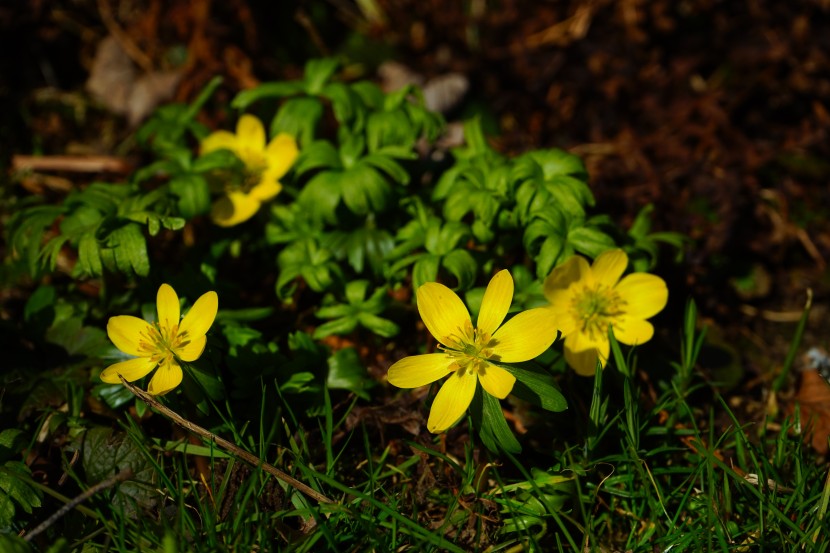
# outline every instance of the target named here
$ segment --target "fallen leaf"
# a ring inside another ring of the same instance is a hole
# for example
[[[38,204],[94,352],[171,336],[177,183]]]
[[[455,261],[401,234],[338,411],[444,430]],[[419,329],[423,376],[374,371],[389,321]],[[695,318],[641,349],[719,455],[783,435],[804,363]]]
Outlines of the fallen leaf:
[[[830,386],[819,374],[816,369],[804,370],[801,374],[801,380],[795,399],[799,407],[801,420],[805,442],[811,444],[814,449],[821,454],[828,454],[828,438],[830,438]]]

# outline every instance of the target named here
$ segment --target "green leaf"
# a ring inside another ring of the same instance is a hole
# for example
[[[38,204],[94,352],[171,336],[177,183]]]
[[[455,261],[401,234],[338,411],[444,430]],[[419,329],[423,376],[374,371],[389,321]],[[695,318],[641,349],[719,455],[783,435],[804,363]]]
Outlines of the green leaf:
[[[354,305],[339,304],[320,307],[315,314],[319,318],[338,318],[348,316],[354,313],[356,309]]]
[[[76,235],[93,230],[99,225],[103,218],[102,212],[95,208],[84,204],[80,204],[71,211],[63,220],[60,225],[60,229],[63,234],[70,235]]]
[[[32,278],[37,275],[40,267],[40,249],[43,242],[45,230],[50,227],[59,216],[65,212],[67,208],[63,206],[33,206],[19,211],[13,215],[8,228],[9,232],[12,256],[22,260],[26,265]]]
[[[94,232],[87,232],[81,235],[78,244],[78,266],[79,276],[99,276],[103,274],[103,268],[100,251],[100,245],[96,237]]]
[[[84,433],[81,446],[83,467],[88,485],[94,485],[126,469],[132,470],[133,474],[130,480],[120,483],[116,489],[112,502],[115,507],[123,509],[127,513],[136,513],[136,506],[149,509],[155,507],[161,497],[156,490],[156,473],[151,462],[145,455],[144,451],[122,432],[117,432],[105,427],[94,427]]]
[[[376,213],[385,210],[391,196],[391,188],[385,178],[373,168],[367,165],[360,164],[353,167],[343,175],[343,200],[349,210],[358,215],[365,215],[371,211]]]
[[[29,469],[24,463],[17,461],[7,461],[0,470],[0,491],[4,493],[10,498],[27,513],[31,514],[33,508],[40,507],[41,504],[39,491],[32,487],[25,481],[21,479],[21,476],[27,477],[30,476]]]
[[[332,389],[345,389],[354,393],[359,397],[368,400],[369,396],[367,390],[373,383],[360,359],[359,355],[355,349],[350,347],[337,350],[328,360],[329,373],[327,379],[327,388]]]
[[[589,227],[580,227],[570,231],[568,235],[568,242],[575,250],[588,256],[594,258],[604,251],[616,247],[615,240],[603,232],[597,229]]]
[[[558,236],[551,236],[543,242],[538,255],[534,258],[537,264],[537,276],[544,279],[556,265],[563,260],[573,255],[573,247],[564,240]]]
[[[315,380],[315,376],[310,372],[298,372],[293,374],[285,381],[279,384],[280,391],[284,393],[301,393],[311,391],[315,391],[317,387],[309,384]]]
[[[301,146],[307,146],[313,142],[316,128],[323,114],[323,106],[319,99],[311,97],[299,97],[286,100],[280,108],[271,123],[271,136],[276,136],[280,133],[286,133],[297,138]]]
[[[338,259],[347,258],[351,267],[359,274],[363,274],[365,266],[367,261],[373,274],[379,276],[383,275],[386,256],[394,247],[394,241],[387,231],[374,227],[374,216],[370,213],[366,220],[366,225],[350,232],[344,231],[335,231],[325,234],[320,244],[330,249]]]
[[[171,179],[168,185],[171,193],[177,197],[177,205],[179,214],[186,219],[191,219],[196,216],[208,213],[210,209],[210,193],[207,181],[202,175],[193,173],[187,174],[179,175]]]
[[[373,153],[363,157],[360,162],[379,169],[387,174],[397,182],[401,184],[408,184],[410,177],[409,173],[396,161],[389,156],[378,153]]]
[[[349,125],[356,131],[360,131],[364,125],[363,121],[364,117],[359,97],[355,94],[351,87],[339,82],[330,82],[323,87],[320,95],[330,100],[335,118],[340,125]]]
[[[345,185],[346,177],[344,173],[339,171],[324,171],[314,176],[304,187],[297,200],[313,217],[320,220],[335,221],[335,210],[338,204]]]
[[[386,146],[399,146],[410,151],[418,137],[418,130],[411,122],[404,111],[397,110],[389,112],[374,112],[369,115],[367,122],[367,129],[368,147],[370,152],[375,152]]]
[[[0,551],[7,553],[34,553],[30,544],[14,534],[0,534]],[[9,525],[3,521],[12,521],[14,514],[13,507],[8,499],[0,496],[0,522],[4,522],[4,526]],[[65,539],[59,538],[46,553],[63,553],[68,550],[67,544]],[[8,512],[10,505],[12,510]],[[60,548],[56,549],[59,544]]]
[[[0,434],[0,448],[2,448],[4,457],[0,457],[0,460],[4,461],[6,460],[5,455],[9,453],[18,453],[25,447],[27,440],[23,431],[18,429],[5,429]]]
[[[50,239],[40,252],[39,256],[43,259],[44,265],[48,266],[50,270],[54,271],[57,264],[57,260],[61,250],[69,239],[69,236],[64,235],[60,235]]]
[[[30,485],[31,471],[27,465],[17,460],[7,460],[0,468],[0,526],[7,528],[16,520],[15,514],[18,507],[28,514],[32,513],[34,509],[41,506],[41,494],[40,490]]]
[[[567,410],[567,401],[557,387],[553,377],[542,369],[530,363],[526,363],[519,365],[499,365],[517,378],[512,393],[517,397],[549,411],[558,412]]]
[[[185,366],[187,373],[194,381],[198,383],[201,390],[212,400],[216,401],[225,397],[225,389],[221,380],[214,371],[204,370],[198,363],[187,363]]]
[[[339,153],[342,167],[348,170],[353,167],[362,156],[365,149],[365,140],[361,134],[351,133],[347,131],[345,127],[341,127],[340,132],[338,134],[340,144]]]
[[[507,424],[499,400],[483,390],[481,386],[477,385],[470,410],[473,422],[485,447],[495,453],[504,451],[515,454],[521,452],[521,446]]]
[[[150,267],[145,239],[138,224],[129,223],[112,230],[106,238],[106,247],[101,250],[102,261],[111,270],[118,270],[127,275],[135,274],[139,276],[148,276]]]
[[[348,316],[329,321],[317,327],[313,334],[313,338],[317,339],[321,339],[333,334],[342,335],[351,333],[354,330],[358,323],[357,317],[353,316]]]
[[[75,315],[55,322],[45,333],[45,337],[48,342],[61,346],[71,355],[86,356],[85,363],[95,364],[97,357],[101,357],[109,351],[110,343],[104,330],[95,326],[83,326],[82,317]]]
[[[439,227],[436,223],[427,227],[424,239],[424,246],[427,251],[434,254],[445,255],[455,250],[460,242],[469,236],[469,228],[465,224],[457,222],[448,222]]]
[[[310,59],[306,64],[304,73],[305,89],[306,93],[310,95],[316,95],[321,93],[325,84],[327,83],[339,66],[339,62],[335,58]]]
[[[192,164],[188,172],[177,172],[177,175],[186,175],[189,173],[205,173],[213,171],[224,171],[244,168],[244,163],[239,159],[235,153],[230,150],[222,148],[200,155]]]
[[[651,228],[651,216],[654,210],[654,204],[647,204],[639,211],[628,232],[629,236],[637,240],[645,238]]]
[[[295,175],[300,176],[313,169],[326,168],[341,169],[342,165],[339,152],[330,142],[323,140],[314,142],[303,148],[294,167]]]
[[[232,108],[238,110],[244,110],[252,104],[262,99],[269,98],[278,98],[297,94],[303,91],[304,85],[301,81],[284,81],[279,82],[274,82],[264,83],[254,88],[242,91],[238,93],[231,103]]]
[[[527,158],[535,162],[542,171],[542,175],[545,180],[550,180],[557,176],[564,175],[586,176],[587,174],[584,164],[579,157],[559,149],[546,149],[544,150],[536,150],[529,152],[522,157]]]
[[[412,275],[413,289],[416,290],[422,285],[427,282],[432,282],[437,280],[439,265],[441,260],[441,256],[431,255],[427,254],[419,257],[415,263],[413,268]]]
[[[290,244],[281,251],[277,258],[277,262],[281,270],[276,283],[277,296],[285,301],[293,292],[293,287],[287,287],[298,276],[302,276],[314,291],[322,291],[329,287],[334,281],[342,279],[342,272],[339,266],[333,261],[331,251],[321,247],[312,239],[305,239]]]
[[[376,334],[382,337],[389,338],[398,334],[399,333],[399,329],[398,325],[391,321],[373,314],[364,312],[357,315],[358,320],[361,325]]]
[[[24,319],[27,323],[33,323],[40,322],[45,327],[51,324],[55,316],[55,312],[54,308],[57,297],[56,289],[52,286],[46,285],[41,285],[31,294],[24,307],[23,315]]]
[[[365,300],[369,285],[368,280],[355,280],[357,281],[352,281],[347,284],[345,290],[345,295],[348,303],[357,305]]]
[[[476,263],[471,254],[466,250],[459,249],[451,252],[442,258],[441,263],[457,280],[459,289],[467,289],[474,283],[478,268]]]

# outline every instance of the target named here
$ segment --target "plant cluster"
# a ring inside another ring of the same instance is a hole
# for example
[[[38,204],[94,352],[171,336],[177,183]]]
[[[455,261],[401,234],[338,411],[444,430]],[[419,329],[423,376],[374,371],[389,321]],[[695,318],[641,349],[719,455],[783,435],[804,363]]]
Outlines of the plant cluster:
[[[437,143],[445,122],[426,108],[416,86],[385,94],[372,82],[338,80],[336,60],[309,61],[301,80],[267,83],[238,94],[231,104],[235,132],[207,129],[198,119],[220,82],[214,80],[191,105],[165,105],[135,135],[149,161],[125,182],[93,182],[56,201],[37,196],[19,200],[7,228],[10,256],[3,269],[8,278],[37,285],[7,337],[19,351],[3,376],[5,395],[22,405],[16,414],[24,429],[0,431],[0,527],[11,533],[27,529],[46,494],[65,501],[14,456],[23,451],[48,459],[57,445],[63,468],[84,486],[104,485],[127,468],[131,477],[112,494],[118,525],[106,520],[100,507],[76,513],[86,518],[73,538],[83,542],[101,531],[120,549],[152,544],[174,552],[176,535],[229,547],[228,539],[251,543],[275,536],[245,525],[278,512],[276,533],[291,546],[307,551],[320,539],[334,547],[383,531],[375,543],[459,550],[461,501],[447,507],[437,533],[398,511],[392,498],[377,490],[417,465],[422,478],[433,478],[424,457],[438,458],[463,474],[460,491],[476,496],[486,483],[484,450],[512,459],[523,447],[504,415],[508,395],[533,412],[561,412],[569,406],[556,381],[568,365],[597,382],[585,452],[589,459],[610,419],[600,393],[603,367],[612,359],[625,378],[626,418],[620,425],[634,459],[641,454],[631,370],[616,341],[639,346],[655,333],[648,319],[665,307],[668,292],[662,279],[642,273],[655,266],[659,242],[682,246],[681,236],[651,232],[647,207],[626,231],[595,208],[584,165],[575,155],[551,148],[509,157],[491,148],[477,119],[464,124],[465,145],[443,153]],[[573,493],[580,473],[562,452],[543,451],[559,460],[548,472],[534,467],[520,483],[500,484],[489,496],[490,516],[504,521],[500,528],[478,528],[495,544],[537,543]],[[258,473],[240,486],[238,459],[208,442],[179,439],[150,425],[152,411],[121,382],[137,382],[168,405],[266,463],[283,465],[321,497],[334,493],[343,499],[315,507],[309,498]],[[391,398],[408,423],[414,455],[396,464],[391,444],[373,451],[365,427],[351,423],[356,413],[389,408]],[[363,427],[365,484],[338,468],[355,450],[348,443]],[[460,422],[471,428],[463,464],[448,451],[443,433]],[[148,539],[130,524],[142,512],[154,513],[158,535]],[[424,396],[431,412],[423,424],[423,403],[389,387],[420,388],[435,383]],[[685,398],[691,367],[685,373],[670,398]],[[636,462],[620,474],[644,476]],[[240,487],[247,510],[232,504]],[[309,446],[309,432],[324,447]]]

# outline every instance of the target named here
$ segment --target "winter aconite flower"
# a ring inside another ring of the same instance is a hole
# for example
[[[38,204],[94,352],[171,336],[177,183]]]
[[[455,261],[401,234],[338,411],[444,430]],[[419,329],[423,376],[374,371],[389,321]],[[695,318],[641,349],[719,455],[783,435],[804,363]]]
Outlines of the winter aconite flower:
[[[668,292],[665,282],[659,277],[644,273],[632,273],[620,279],[628,264],[628,256],[621,250],[617,249],[604,252],[597,257],[591,266],[581,256],[573,256],[552,271],[544,283],[544,293],[564,335],[564,349],[566,361],[578,374],[587,376],[594,375],[598,359],[604,368],[608,358],[610,347],[608,336],[608,326],[613,327],[614,335],[619,342],[629,345],[641,344],[650,340],[654,332],[653,325],[645,320],[655,315],[665,307],[668,297]]]
[[[218,307],[218,295],[213,291],[203,294],[195,303],[184,318],[180,320],[180,306],[178,296],[171,286],[163,283],[157,293],[158,322],[152,324],[136,317],[126,315],[110,317],[107,327],[108,336],[120,351],[135,358],[108,366],[100,375],[101,380],[108,383],[120,383],[119,375],[131,382],[139,379],[157,369],[148,386],[148,392],[157,395],[164,394],[174,389],[181,383],[183,375],[180,362],[192,362],[200,357],[206,345],[206,333],[213,323]]]
[[[485,292],[476,326],[473,326],[469,313],[461,299],[450,289],[439,283],[429,282],[418,288],[416,295],[418,309],[425,326],[438,341],[443,352],[406,357],[393,364],[388,371],[388,381],[397,387],[410,388],[424,386],[450,374],[434,399],[427,425],[431,432],[438,433],[447,429],[460,418],[469,406],[479,381],[485,392],[500,399],[510,394],[516,378],[498,364],[526,361],[536,357],[546,350],[557,336],[550,310],[546,308],[533,309],[520,313],[502,325],[512,302],[514,285],[510,273],[504,269],[492,278]]]
[[[266,144],[266,134],[262,122],[252,115],[245,114],[238,120],[236,134],[225,131],[216,131],[204,139],[201,144],[201,153],[204,154],[221,149],[231,150],[243,163],[245,168],[242,175],[236,180],[232,179],[224,183],[225,193],[212,207],[211,218],[218,225],[227,227],[236,225],[250,219],[259,209],[262,203],[275,197],[283,189],[279,180],[287,173],[298,156],[298,148],[295,139],[287,134],[279,134]]]

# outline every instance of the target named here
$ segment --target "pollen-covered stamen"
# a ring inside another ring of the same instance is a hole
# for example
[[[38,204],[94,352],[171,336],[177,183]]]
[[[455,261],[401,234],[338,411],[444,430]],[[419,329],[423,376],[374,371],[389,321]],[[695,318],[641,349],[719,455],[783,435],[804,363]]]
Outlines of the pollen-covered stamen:
[[[451,346],[439,345],[439,349],[444,351],[453,358],[453,362],[458,366],[458,371],[467,371],[471,374],[483,372],[489,364],[490,359],[496,360],[492,350],[493,342],[490,334],[473,327],[468,321],[463,328],[459,327],[457,334],[446,337],[444,341]]]
[[[608,327],[613,325],[620,315],[624,314],[625,303],[614,289],[603,285],[597,285],[593,288],[586,288],[574,295],[571,307],[576,320],[579,321],[581,330],[589,335],[592,340],[599,339],[607,333]]]
[[[156,362],[161,362],[162,358],[169,362],[176,356],[176,351],[187,346],[190,342],[188,338],[188,331],[179,332],[179,325],[175,324],[170,326],[162,325],[157,322],[152,324],[149,330],[141,332],[139,342],[139,350],[146,352],[151,359]]]

